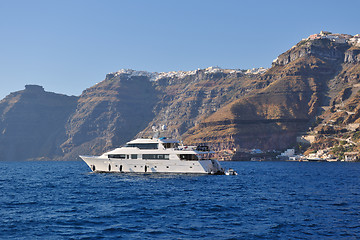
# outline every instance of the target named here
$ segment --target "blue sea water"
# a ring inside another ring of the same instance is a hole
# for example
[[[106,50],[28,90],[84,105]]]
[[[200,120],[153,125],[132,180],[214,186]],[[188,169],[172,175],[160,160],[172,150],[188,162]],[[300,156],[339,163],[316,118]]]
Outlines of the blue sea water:
[[[90,169],[82,162],[0,162],[0,239],[7,239],[360,239],[360,163],[261,162],[223,162],[222,166],[235,168],[240,175],[234,176],[182,175],[152,175],[106,174],[90,173]]]

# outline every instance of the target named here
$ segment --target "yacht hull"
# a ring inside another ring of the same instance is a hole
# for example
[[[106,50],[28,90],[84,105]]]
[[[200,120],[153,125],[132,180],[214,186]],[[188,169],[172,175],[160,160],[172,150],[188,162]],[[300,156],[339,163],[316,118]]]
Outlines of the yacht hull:
[[[93,172],[105,172],[140,173],[181,173],[204,174],[224,174],[224,171],[217,160],[199,160],[193,161],[185,160],[153,160],[131,159],[116,159],[104,158],[96,156],[80,156]]]

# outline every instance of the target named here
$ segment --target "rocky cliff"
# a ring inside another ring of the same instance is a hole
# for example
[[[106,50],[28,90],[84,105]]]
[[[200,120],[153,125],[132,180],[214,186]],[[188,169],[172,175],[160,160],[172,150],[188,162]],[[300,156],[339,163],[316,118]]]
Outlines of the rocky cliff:
[[[339,121],[343,124],[359,123],[360,113],[359,103],[360,77],[360,49],[358,45],[358,38],[352,38],[348,42],[336,35],[322,35],[303,40],[277,58],[270,69],[244,70],[221,69],[216,67],[185,72],[150,73],[142,71],[124,70],[108,74],[103,81],[87,89],[78,97],[72,97],[46,92],[39,86],[27,86],[25,90],[10,94],[0,102],[1,123],[0,152],[5,157],[0,160],[17,160],[46,158],[53,159],[76,159],[79,154],[98,154],[121,145],[137,136],[146,137],[152,136],[151,126],[167,124],[168,130],[166,136],[178,138],[189,144],[208,144],[220,153],[219,157],[226,159],[241,159],[245,153],[254,148],[265,150],[279,150],[296,145],[296,137],[304,133],[315,124],[319,124],[319,117],[325,121]],[[28,146],[23,152],[21,146]]]
[[[322,114],[322,109],[337,99],[341,95],[351,95],[353,85],[360,81],[358,71],[358,48],[346,43],[336,43],[327,39],[303,40],[291,49],[278,57],[273,63],[273,67],[263,75],[257,78],[256,83],[264,82],[263,88],[228,104],[187,132],[185,136],[187,141],[210,144],[219,151],[224,151],[224,158],[240,159],[252,148],[258,148],[264,150],[284,149],[288,147],[296,146],[296,137],[307,131],[309,127],[313,125],[316,117]],[[346,118],[349,122],[359,121],[356,113],[350,117]]]
[[[246,74],[240,70],[227,70],[216,68],[209,68],[186,72],[152,73],[130,70],[122,70],[107,75],[104,81],[84,91],[79,98],[76,110],[70,117],[66,125],[67,139],[61,146],[67,160],[75,158],[80,154],[97,154],[121,145],[135,137],[153,137],[152,127],[166,124],[169,130],[165,134],[170,137],[181,138],[186,131],[204,118],[212,114],[227,103],[244,95],[254,89],[263,88],[261,84],[254,82],[254,74]]]
[[[279,65],[283,66],[288,64],[291,62],[303,57],[310,56],[310,55],[327,61],[338,62],[344,62],[345,52],[350,48],[350,44],[339,44],[335,42],[328,39],[317,39],[313,40],[303,40],[286,52],[280,55],[272,64],[273,67]]]
[[[264,84],[256,82],[256,77],[252,74],[246,74],[242,71],[236,70],[230,70],[215,68],[210,68],[206,69],[200,69],[190,74],[188,73],[182,76],[162,76],[152,83],[156,88],[162,94],[158,96],[158,101],[154,108],[155,116],[145,129],[138,136],[151,136],[152,132],[151,127],[159,125],[166,124],[169,130],[166,134],[176,138],[180,137],[192,127],[199,123],[205,118],[216,112],[226,104],[239,98],[246,95],[254,89],[262,88]]]
[[[236,149],[241,152],[254,148],[265,150],[281,149],[294,145],[296,137],[300,132],[305,131],[316,114],[326,91],[326,81],[332,78],[335,72],[332,65],[318,58],[311,56],[307,56],[293,61],[287,65],[281,66],[275,66],[266,73],[258,82],[267,81],[264,79],[275,79],[270,84],[263,88],[253,92],[253,94],[241,98],[230,103],[226,106],[206,119],[200,124],[187,133],[187,140],[190,142],[204,142],[212,145],[216,145],[218,150],[222,150],[225,144],[230,148]]]
[[[47,92],[41,86],[31,85],[27,85],[24,90],[12,93],[2,100],[0,104],[0,160],[7,161],[37,159],[53,159],[64,156],[59,145],[67,139],[65,128],[66,121],[73,112],[77,103],[77,97],[73,97]]]
[[[124,73],[120,74],[108,74],[105,80],[94,86],[84,91],[79,98],[77,106],[75,110],[66,123],[67,140],[60,146],[65,154],[65,158],[70,159],[76,158],[80,154],[98,154],[102,152],[119,146],[130,140],[140,131],[146,127],[147,123],[151,121],[154,117],[153,109],[157,100],[157,91],[150,81],[148,76],[142,75],[136,75],[129,73]]]

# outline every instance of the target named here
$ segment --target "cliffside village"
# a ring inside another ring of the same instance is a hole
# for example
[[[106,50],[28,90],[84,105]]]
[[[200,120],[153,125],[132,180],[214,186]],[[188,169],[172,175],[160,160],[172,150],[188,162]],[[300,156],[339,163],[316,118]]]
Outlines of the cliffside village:
[[[274,156],[277,155],[275,160],[282,161],[305,161],[328,162],[342,161],[349,162],[353,162],[360,161],[360,152],[353,149],[358,149],[360,136],[360,123],[340,124],[337,124],[334,120],[328,119],[324,123],[320,123],[315,127],[310,127],[309,130],[296,138],[297,145],[297,149],[288,149],[279,154],[276,150],[268,151],[263,151],[260,149],[252,149],[249,153],[250,159],[253,161],[259,161],[274,160]],[[320,139],[325,139],[334,140],[340,144],[329,147],[321,147],[317,150],[307,151],[304,152],[305,149],[318,141]],[[344,111],[342,103],[334,106],[336,112],[346,112],[346,114],[351,115],[355,114],[355,112]],[[322,106],[324,111],[328,110],[329,106]],[[356,88],[360,90],[360,84],[357,84],[359,88]],[[266,157],[270,155],[270,158]]]
[[[348,34],[343,34],[333,33],[326,31],[321,31],[320,34],[315,34],[311,35],[306,39],[303,40],[327,39],[328,39],[335,42],[336,43],[348,43],[352,45],[360,47],[360,34],[357,34],[353,36]]]
[[[328,138],[332,138],[338,140],[340,144],[339,146],[327,147],[320,149],[316,151],[306,152],[303,154],[301,150],[293,148],[291,149],[286,149],[284,152],[280,153],[274,150],[270,151],[263,151],[260,149],[253,149],[248,152],[248,156],[251,161],[302,161],[327,162],[334,162],[338,161],[353,162],[360,161],[360,152],[356,151],[349,151],[359,144],[353,139],[345,135],[341,136],[336,136],[330,133],[311,130],[309,132],[301,136],[298,136],[296,140],[298,146],[309,146],[320,138],[323,137]],[[341,129],[336,129],[340,127],[329,124],[320,124],[322,125],[326,125],[341,132],[348,133],[355,133],[360,131],[360,123],[355,123],[353,124],[349,124]],[[340,153],[339,155],[339,151],[343,151]],[[338,152],[336,155],[334,152]]]

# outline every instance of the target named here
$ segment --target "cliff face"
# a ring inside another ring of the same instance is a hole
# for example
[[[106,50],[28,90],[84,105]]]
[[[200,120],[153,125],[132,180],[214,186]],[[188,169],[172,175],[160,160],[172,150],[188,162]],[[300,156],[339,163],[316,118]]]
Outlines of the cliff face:
[[[10,94],[0,102],[0,154],[5,157],[1,160],[17,160],[47,158],[52,159],[76,159],[79,154],[99,154],[123,144],[137,136],[146,137],[152,136],[151,126],[167,125],[168,131],[163,135],[182,139],[186,144],[206,143],[226,159],[241,159],[241,153],[254,148],[265,150],[282,149],[294,146],[296,137],[313,125],[317,117],[322,116],[330,121],[338,121],[344,124],[360,122],[359,94],[360,86],[360,48],[355,45],[337,42],[327,39],[303,40],[288,51],[280,55],[273,63],[272,68],[248,71],[222,69],[214,67],[186,72],[153,73],[129,70],[122,70],[107,75],[105,80],[86,90],[78,98],[46,92],[39,86],[27,86],[25,90]],[[347,106],[344,113],[333,114],[327,110],[324,115],[323,109],[343,106]]]
[[[167,136],[179,138],[192,127],[201,122],[204,118],[209,116],[217,111],[228,103],[234,100],[246,95],[254,89],[262,88],[264,86],[256,82],[256,77],[251,74],[245,74],[241,71],[219,69],[217,68],[210,68],[195,71],[191,74],[187,74],[183,76],[162,77],[153,82],[153,84],[159,93],[157,102],[154,108],[155,116],[148,125],[138,136],[152,136],[152,132],[151,127],[166,124],[168,128]]]
[[[115,75],[109,73],[104,81],[84,91],[79,98],[75,112],[71,115],[66,124],[67,140],[61,146],[66,159],[74,159],[80,154],[98,154],[110,149],[114,148],[130,140],[140,131],[145,128],[146,124],[154,118],[153,108],[155,104],[157,95],[154,87],[147,76],[132,76],[129,74],[123,74]]]
[[[339,44],[332,41],[328,39],[317,39],[315,40],[303,40],[286,52],[280,55],[272,64],[272,66],[279,66],[277,65],[283,66],[302,57],[308,56],[310,55],[327,61],[338,62],[343,62],[346,50],[350,48],[350,44]]]
[[[346,51],[345,54],[344,62],[347,63],[360,63],[360,47],[352,47]]]
[[[321,106],[327,106],[347,86],[346,82],[351,78],[353,84],[359,81],[359,76],[356,69],[357,50],[352,48],[347,44],[337,44],[325,39],[301,42],[291,49],[278,57],[271,68],[262,76],[258,78],[259,82],[267,80],[272,82],[270,84],[248,96],[243,97],[230,103],[187,132],[185,135],[188,142],[206,143],[215,147],[218,151],[227,150],[228,157],[235,159],[240,159],[243,152],[253,148],[258,148],[264,150],[282,149],[296,145],[296,137],[307,130],[313,123],[317,115],[321,114]]]
[[[60,146],[61,142],[66,140],[65,128],[65,124],[69,116],[74,110],[76,106],[77,97],[73,97],[47,92],[40,86],[32,85],[27,85],[25,90],[12,93],[2,100],[0,104],[0,160],[5,161],[10,161],[34,159],[52,159],[63,155]]]

